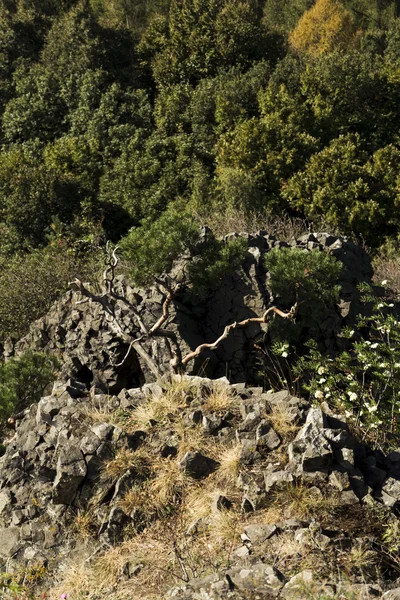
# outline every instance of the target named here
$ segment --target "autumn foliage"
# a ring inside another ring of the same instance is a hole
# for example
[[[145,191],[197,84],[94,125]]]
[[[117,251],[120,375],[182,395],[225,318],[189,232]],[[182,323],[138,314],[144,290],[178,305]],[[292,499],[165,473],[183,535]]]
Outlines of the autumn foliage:
[[[353,45],[356,37],[356,27],[351,12],[344,8],[340,3],[333,0],[316,0],[314,6],[303,14],[294,30],[291,33],[289,37],[289,43],[294,50],[300,53],[306,53],[317,56],[323,53],[330,52],[338,48],[345,48]]]

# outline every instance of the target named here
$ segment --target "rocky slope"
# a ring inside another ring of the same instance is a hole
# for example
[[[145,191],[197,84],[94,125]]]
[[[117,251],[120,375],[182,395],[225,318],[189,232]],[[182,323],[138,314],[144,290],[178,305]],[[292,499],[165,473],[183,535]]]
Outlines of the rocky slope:
[[[355,437],[343,415],[333,415],[327,406],[313,407],[288,391],[269,393],[250,384],[258,379],[254,347],[263,332],[263,325],[239,330],[214,352],[191,364],[189,375],[169,376],[169,346],[160,338],[145,342],[146,350],[165,375],[158,381],[134,351],[122,366],[115,366],[126,353],[126,344],[112,332],[100,306],[91,302],[77,306],[78,294],[70,292],[60,299],[17,345],[5,347],[5,357],[33,348],[56,353],[63,361],[60,377],[49,394],[17,416],[15,435],[7,441],[7,450],[0,463],[0,569],[22,584],[31,597],[103,600],[175,598],[179,600],[282,598],[400,598],[399,562],[400,452],[374,451]],[[262,314],[273,300],[267,292],[263,255],[273,247],[285,245],[263,232],[255,236],[245,234],[249,248],[243,272],[228,278],[202,303],[185,289],[174,301],[168,326],[176,333],[184,352],[202,342],[216,340],[227,323]],[[371,280],[372,270],[368,254],[346,239],[312,233],[292,243],[306,250],[316,248],[331,253],[343,262],[340,300],[312,334],[324,349],[336,348],[339,328],[352,321],[359,308],[356,284]],[[144,323],[149,327],[160,317],[165,296],[155,287],[148,290],[133,289],[120,277],[117,288],[132,302]],[[170,277],[179,282],[190,259],[189,254],[176,262]],[[135,331],[138,322],[120,305],[120,314],[126,328]],[[14,598],[5,577],[2,597]],[[194,376],[199,369],[213,378]],[[223,375],[228,369],[230,382]]]
[[[400,452],[384,455],[356,441],[342,416],[330,414],[327,408],[314,408],[287,392],[265,393],[261,389],[187,376],[166,384],[151,384],[121,391],[118,396],[86,393],[77,386],[55,383],[52,394],[27,410],[0,462],[0,555],[10,572],[41,573],[34,584],[48,590],[49,579],[63,582],[53,597],[63,589],[69,599],[80,598],[68,577],[72,562],[86,560],[86,570],[97,574],[81,590],[94,600],[113,593],[115,598],[174,598],[185,600],[204,598],[297,598],[322,597],[395,599],[399,597],[398,561],[384,541],[389,531],[397,531],[400,502]],[[164,556],[142,558],[151,530],[175,520],[176,539],[164,538]],[[96,562],[114,552],[112,572],[104,581],[96,569]],[[156,578],[156,590],[147,587],[149,574],[158,570],[169,575]],[[207,540],[213,560],[205,560],[196,546]],[[188,499],[194,492],[201,508]],[[195,568],[191,562],[196,551],[198,563]],[[142,539],[142,549],[131,543]],[[221,532],[221,519],[225,519],[225,532]]]

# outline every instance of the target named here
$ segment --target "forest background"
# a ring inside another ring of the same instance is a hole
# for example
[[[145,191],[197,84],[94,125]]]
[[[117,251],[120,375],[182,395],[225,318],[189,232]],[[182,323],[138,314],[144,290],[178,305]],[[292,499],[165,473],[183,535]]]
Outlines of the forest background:
[[[359,239],[381,257],[397,255],[400,217],[400,2],[396,0],[245,0],[0,0],[0,341],[24,335],[31,322],[43,313],[74,276],[93,277],[106,240],[119,243],[138,264],[137,273],[152,272],[149,263],[178,240],[189,240],[195,223],[223,229],[223,224],[254,218],[262,225],[263,216],[285,214],[317,223],[322,219],[326,228]]]

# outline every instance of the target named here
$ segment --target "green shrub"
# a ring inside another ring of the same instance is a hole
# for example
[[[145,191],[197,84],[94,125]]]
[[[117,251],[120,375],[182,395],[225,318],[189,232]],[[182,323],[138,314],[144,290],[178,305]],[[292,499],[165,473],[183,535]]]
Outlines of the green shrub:
[[[144,221],[140,228],[133,229],[121,243],[123,255],[126,261],[129,273],[134,282],[139,285],[147,285],[153,282],[155,278],[171,269],[174,260],[186,250],[190,250],[192,261],[188,267],[186,284],[190,285],[197,295],[202,295],[209,289],[215,287],[224,276],[237,270],[244,258],[247,247],[245,240],[240,238],[227,242],[216,240],[211,233],[204,242],[200,240],[200,233],[197,219],[177,205],[173,205],[166,210],[156,222]]]
[[[153,222],[149,219],[144,220],[141,227],[132,229],[128,235],[122,240],[121,245],[123,256],[127,263],[129,273],[132,279],[136,284],[144,286],[153,282],[154,278],[171,269],[174,260],[187,248],[193,247],[199,239],[199,230],[194,218],[183,210],[179,210],[179,206],[170,206],[159,219]]]
[[[338,279],[343,265],[332,256],[322,251],[315,250],[311,251],[289,247],[275,248],[265,255],[265,264],[270,276],[268,286],[274,297],[276,305],[282,308],[290,308],[297,300],[299,304],[296,326],[281,319],[276,319],[271,323],[270,332],[273,341],[287,341],[297,344],[313,336],[313,328],[318,327],[318,322],[326,310],[333,307],[339,292]]]
[[[393,440],[398,445],[395,436],[400,434],[400,324],[392,303],[373,297],[371,288],[364,284],[360,287],[364,294],[362,300],[373,303],[373,311],[370,317],[359,316],[355,328],[345,328],[342,332],[342,337],[349,339],[349,348],[334,359],[321,354],[313,341],[309,342],[309,354],[300,359],[295,367],[295,374],[301,378],[305,390],[309,392],[311,399],[317,403],[325,401],[335,409],[345,413],[347,417],[366,438],[381,444]]]
[[[307,311],[334,303],[339,291],[337,281],[343,265],[326,252],[315,250],[309,251],[298,248],[284,247],[274,249],[267,253],[265,257],[265,264],[270,276],[268,286],[275,297],[286,306],[292,305],[298,296],[299,303],[308,303]]]
[[[43,353],[39,353],[28,350],[20,358],[12,358],[4,363],[0,363],[0,420],[4,420],[13,412],[23,409],[32,403],[38,401],[48,385],[53,381],[59,364],[56,358]]]
[[[202,296],[206,294],[208,290],[215,288],[224,277],[239,270],[244,260],[248,246],[245,238],[238,238],[226,241],[210,238],[200,249],[198,254],[193,260],[188,269],[189,280],[196,295]]]

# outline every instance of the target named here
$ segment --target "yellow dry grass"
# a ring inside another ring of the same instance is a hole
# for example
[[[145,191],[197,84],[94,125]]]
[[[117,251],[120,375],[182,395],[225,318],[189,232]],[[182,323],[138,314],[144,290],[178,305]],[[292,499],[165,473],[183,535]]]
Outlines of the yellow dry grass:
[[[226,385],[220,384],[216,384],[210,394],[203,403],[203,407],[206,412],[219,414],[224,413],[229,410],[233,411],[238,409],[237,395]]]
[[[164,425],[176,417],[186,405],[187,398],[188,394],[192,393],[193,385],[183,379],[179,381],[175,380],[165,386],[165,391],[163,395],[159,397],[153,396],[149,397],[147,401],[133,410],[127,425],[130,429],[134,428],[141,429],[146,431],[150,429],[156,424],[160,426]]]
[[[334,491],[324,492],[315,487],[309,487],[305,484],[301,483],[292,484],[288,483],[275,492],[270,494],[268,506],[261,512],[263,522],[268,523],[273,523],[285,519],[293,518],[308,519],[315,518],[320,521],[331,518],[334,513],[340,506],[340,495]]]
[[[160,461],[154,468],[155,477],[150,484],[150,491],[154,505],[161,510],[169,505],[178,501],[181,497],[186,488],[192,484],[192,480],[182,472],[177,461],[166,458]]]
[[[236,487],[238,477],[240,473],[240,457],[241,447],[239,444],[235,444],[234,446],[224,449],[218,458],[220,465],[217,471],[217,480],[225,485]]]
[[[286,410],[284,406],[279,405],[275,405],[271,407],[271,412],[266,416],[269,422],[275,431],[279,434],[282,439],[286,442],[293,438],[299,429],[299,425],[295,422],[292,415]]]
[[[72,524],[72,530],[79,540],[86,540],[93,536],[96,531],[95,520],[93,513],[90,511],[81,511],[80,509],[77,513]]]
[[[123,448],[116,452],[113,458],[105,463],[104,466],[103,472],[106,478],[115,479],[120,477],[129,470],[133,470],[142,475],[147,475],[150,469],[150,462],[148,450],[144,448],[140,448],[135,451],[125,448]]]

